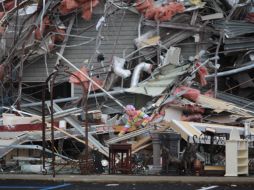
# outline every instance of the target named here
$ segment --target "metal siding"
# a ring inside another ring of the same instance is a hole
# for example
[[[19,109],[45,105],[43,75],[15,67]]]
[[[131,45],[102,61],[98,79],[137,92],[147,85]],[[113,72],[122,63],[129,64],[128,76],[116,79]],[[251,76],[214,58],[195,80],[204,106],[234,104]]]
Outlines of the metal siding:
[[[118,11],[107,20],[106,24],[107,25],[103,27],[102,34],[104,38],[99,49],[100,52],[104,54],[105,58],[105,64],[110,64],[113,55],[116,55],[122,57],[124,50],[127,52],[134,50],[134,45],[133,41],[137,36],[137,31],[139,16],[127,10],[124,19],[121,26],[121,20],[123,13],[122,11]],[[70,47],[66,47],[63,55],[80,69],[84,64],[86,64],[95,52],[95,40],[88,44],[80,46]],[[24,75],[23,82],[40,82],[45,81],[46,77],[46,70],[44,60],[42,57],[40,60],[35,63],[25,66]],[[77,35],[85,28],[95,23],[97,23],[103,14],[94,14],[91,21],[85,21],[80,18],[75,23],[70,34]],[[47,60],[49,72],[50,73],[52,72],[56,61],[56,56],[51,54],[50,54]],[[86,31],[81,34],[83,36],[96,38],[98,32],[96,31],[95,26],[90,29]],[[85,41],[81,38],[70,37],[67,44],[69,45],[73,45],[81,43]],[[96,55],[94,59],[95,60],[91,61],[95,68],[101,65],[96,61]],[[117,43],[115,46],[114,44],[117,39]],[[78,89],[77,94],[81,93]],[[95,11],[101,13],[103,11]]]

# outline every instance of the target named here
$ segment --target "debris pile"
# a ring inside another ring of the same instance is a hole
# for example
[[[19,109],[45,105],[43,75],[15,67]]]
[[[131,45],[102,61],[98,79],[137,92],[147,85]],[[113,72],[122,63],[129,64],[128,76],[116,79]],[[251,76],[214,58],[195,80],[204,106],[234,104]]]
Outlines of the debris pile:
[[[6,0],[0,4],[0,30],[1,36],[0,69],[1,97],[0,154],[2,171],[45,173],[82,173],[86,174],[97,173],[135,174],[204,175],[212,174],[234,176],[249,173],[248,163],[253,160],[253,124],[254,108],[252,104],[253,96],[254,43],[253,4],[250,0],[239,1],[227,0],[186,0],[164,1],[142,0],[132,1],[64,0],[48,1],[44,0],[36,1],[24,0],[20,1]],[[236,153],[243,160],[231,167],[228,157],[235,141],[242,149],[250,153]],[[241,169],[234,172],[228,169],[238,165]]]

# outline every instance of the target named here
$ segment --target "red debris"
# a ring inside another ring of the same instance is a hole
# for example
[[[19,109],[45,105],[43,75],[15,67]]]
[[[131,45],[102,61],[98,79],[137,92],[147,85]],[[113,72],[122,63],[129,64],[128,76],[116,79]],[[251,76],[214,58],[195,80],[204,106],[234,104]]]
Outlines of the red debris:
[[[71,11],[67,9],[68,0],[63,0],[60,5],[59,8],[60,13],[64,15],[69,13]]]
[[[51,40],[50,44],[48,44],[48,49],[51,50],[54,48],[56,42],[63,42],[65,37],[65,31],[64,29],[54,28],[50,29],[50,27],[51,21],[50,21],[48,16],[45,16],[42,23],[42,27],[41,28],[39,24],[38,28],[35,31],[35,39],[37,40],[41,40],[43,37],[46,30],[47,34],[49,32],[55,32],[58,34],[53,34],[50,36]]]
[[[12,126],[6,125],[0,125],[0,132],[17,132],[24,131],[22,132],[27,131],[41,131],[42,129],[43,124],[41,123],[37,123],[35,124],[24,124],[10,125]],[[54,122],[54,126],[58,128],[59,128],[59,122]]]
[[[55,42],[63,42],[65,38],[65,31],[66,30],[62,29],[57,28],[55,32],[58,34],[55,34]]]
[[[208,85],[207,84],[207,82],[205,76],[208,75],[208,72],[206,67],[204,66],[199,66],[201,65],[198,61],[195,66],[197,67],[195,68],[199,68],[198,73],[199,81],[201,85],[202,86]]]
[[[154,19],[157,9],[154,7],[152,7],[148,9],[143,13],[145,14],[145,18],[150,19]]]
[[[174,95],[176,95],[181,92],[183,91],[187,91],[181,96],[192,101],[196,102],[196,101],[198,98],[200,94],[200,91],[199,90],[184,86],[183,86],[176,88],[174,92]]]
[[[15,4],[15,0],[7,2],[5,2],[4,5],[5,10],[8,11],[12,9],[13,7],[14,9]]]
[[[47,16],[45,17],[44,18],[42,23],[42,27],[41,28],[39,24],[38,28],[35,30],[35,39],[37,40],[41,40],[43,36],[44,31],[47,29],[50,24],[50,21],[48,16]]]
[[[212,97],[213,99],[214,95],[214,91],[211,89],[204,93],[205,96]]]
[[[92,15],[92,8],[96,6],[99,2],[98,0],[63,0],[60,5],[60,13],[64,15],[69,13],[78,8],[82,8],[82,18],[86,20],[90,20]]]
[[[184,110],[192,113],[201,113],[201,114],[205,113],[205,109],[199,106],[195,105],[184,105],[183,108]]]
[[[161,110],[160,108],[160,113],[164,113],[165,112],[165,108],[166,109],[169,107],[175,107],[181,109],[190,113],[201,113],[201,114],[205,113],[205,109],[198,105],[182,104],[181,103],[181,102],[175,100],[170,102],[169,102],[162,106]]]
[[[185,116],[187,115],[182,115],[181,118],[182,121],[197,121],[195,122],[200,121],[202,121],[200,120],[204,117],[200,114],[192,114],[190,115],[189,115]]]
[[[247,20],[249,22],[254,23],[254,13],[248,13],[245,18],[245,20]]]
[[[66,8],[69,10],[71,10],[75,9],[79,7],[79,3],[74,0],[67,0],[66,4]]]
[[[90,0],[76,0],[76,2],[80,3],[84,3]]]
[[[7,11],[12,10],[10,9],[14,8],[15,4],[15,1],[13,0],[12,1],[6,2],[7,1],[3,2],[4,10]],[[4,33],[5,29],[5,27],[0,26],[0,34]],[[0,19],[2,19],[4,17],[5,13],[6,12],[0,12]]]
[[[167,5],[159,6],[157,6],[155,5],[153,0],[144,0],[146,1],[141,0],[137,0],[137,4],[136,8],[140,13],[144,14],[145,18],[160,21],[167,21],[171,19],[175,14],[183,12],[185,8],[183,4],[181,3],[172,2]]]
[[[153,0],[143,0],[145,1],[141,0],[137,0],[137,4],[136,8],[139,12],[144,13],[149,9],[147,8],[150,8],[153,4]]]
[[[4,77],[4,71],[5,67],[2,63],[0,66],[0,81],[3,81]]]
[[[83,82],[86,89],[90,88],[89,87],[90,81],[84,76],[79,72],[77,71],[72,73],[75,74],[81,81],[82,82]],[[69,81],[71,83],[73,83],[77,85],[81,85],[79,80],[75,77],[74,76],[70,76]],[[94,81],[101,86],[103,85],[103,81],[98,79],[97,77],[91,77],[93,81]],[[87,68],[86,67],[82,67],[80,70],[86,75],[88,76]],[[91,90],[93,90],[94,91],[99,89],[98,87],[93,84],[92,85]]]
[[[4,33],[6,28],[1,26],[0,27],[0,34],[3,34]]]
[[[83,11],[82,17],[83,19],[88,21],[91,20],[92,12],[92,8],[99,4],[99,1],[97,0],[90,0],[92,1],[85,2],[82,9]]]
[[[5,14],[4,12],[0,12],[0,19],[2,19]]]

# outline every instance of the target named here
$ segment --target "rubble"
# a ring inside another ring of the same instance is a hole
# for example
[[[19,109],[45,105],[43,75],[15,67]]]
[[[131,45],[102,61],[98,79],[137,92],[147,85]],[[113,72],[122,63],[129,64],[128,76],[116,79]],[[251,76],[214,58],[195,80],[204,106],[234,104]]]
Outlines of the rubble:
[[[253,26],[253,8],[252,1],[210,0],[185,0],[163,1],[141,0],[134,1],[62,0],[50,1],[42,0],[38,1],[28,0],[3,0],[0,5],[0,85],[1,108],[0,131],[0,167],[2,172],[41,173],[45,174],[72,173],[81,173],[85,174],[114,172],[120,174],[146,175],[150,174],[173,175],[209,175],[210,171],[222,175],[236,176],[253,172],[247,165],[253,158],[253,130],[254,108],[252,104],[253,96],[253,41],[254,37]],[[134,105],[134,110],[149,115],[149,122],[125,129],[127,118],[135,120],[126,110],[126,105]],[[236,141],[248,153],[241,157],[241,151],[236,151],[242,161],[235,160],[235,165],[229,164],[229,155],[236,150],[231,148]],[[230,171],[238,165],[243,168],[241,172]],[[128,147],[128,151],[124,150],[113,150],[114,147]]]

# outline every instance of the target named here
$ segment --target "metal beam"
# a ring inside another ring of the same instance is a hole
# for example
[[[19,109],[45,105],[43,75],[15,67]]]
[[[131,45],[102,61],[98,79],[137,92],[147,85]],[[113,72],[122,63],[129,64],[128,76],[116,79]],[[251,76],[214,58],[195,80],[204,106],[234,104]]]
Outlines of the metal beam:
[[[111,144],[119,142],[125,140],[130,139],[130,138],[138,136],[142,134],[146,133],[151,130],[154,130],[154,126],[149,126],[151,127],[147,127],[137,130],[134,131],[124,135],[120,137],[116,137],[111,139],[105,142],[108,144]]]
[[[16,149],[29,149],[36,150],[40,150],[41,150],[41,152],[43,147],[38,145],[0,145],[0,147]],[[57,153],[54,153],[56,155],[66,160],[75,161],[73,162],[78,162],[78,160],[74,160],[72,159]],[[50,150],[46,149],[47,154],[48,153],[52,153]]]
[[[88,134],[88,138],[89,141],[88,146],[89,144],[90,148],[92,148],[96,147],[98,150],[100,152],[106,156],[108,157],[109,156],[109,152],[108,148],[103,146],[101,143],[90,134]],[[64,119],[73,127],[77,130],[84,136],[85,136],[85,132],[83,127],[74,119],[70,116],[64,117]],[[53,109],[58,112],[63,111],[58,105],[54,103],[53,105]]]
[[[55,103],[60,103],[76,100],[80,98],[81,97],[71,97],[70,98],[66,98],[56,99],[52,101]],[[23,104],[22,103],[21,108],[23,108],[35,106],[41,106],[41,102],[33,102],[35,103],[31,103]],[[125,89],[121,89],[117,91],[109,91],[108,93],[112,95],[116,95],[120,94],[125,93]],[[89,95],[88,98],[99,97],[105,96],[106,95],[103,91],[102,93],[98,93]],[[45,101],[45,103],[49,103],[51,101]]]
[[[197,32],[200,32],[209,31],[209,29],[207,29],[203,26],[196,26],[187,24],[177,23],[171,23],[163,22],[159,24],[159,27],[168,28],[183,30],[189,30]],[[143,24],[149,26],[151,26],[156,27],[157,25],[155,21],[151,21],[145,20]]]
[[[59,54],[63,55],[65,49],[69,36],[70,33],[75,20],[75,16],[72,16],[71,21],[70,19],[69,25],[67,29],[65,39],[64,37],[63,45],[61,47]],[[55,65],[58,65],[60,61],[60,57],[58,55]]]

